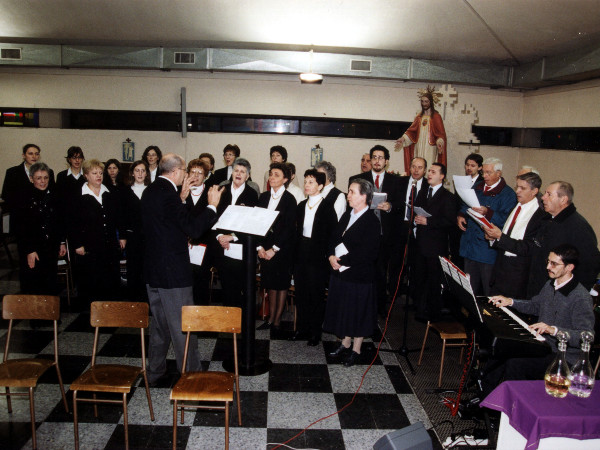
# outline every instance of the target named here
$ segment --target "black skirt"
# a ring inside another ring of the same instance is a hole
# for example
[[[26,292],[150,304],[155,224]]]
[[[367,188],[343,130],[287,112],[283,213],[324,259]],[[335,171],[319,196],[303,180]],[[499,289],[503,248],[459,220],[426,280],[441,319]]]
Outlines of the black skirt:
[[[261,259],[261,287],[270,290],[288,290],[291,284],[292,270],[290,259],[287,254],[283,254],[279,252],[270,260]]]
[[[370,283],[358,283],[342,280],[333,274],[330,279],[325,319],[323,326],[324,330],[342,338],[346,336],[355,337],[372,336],[377,323],[377,305],[374,285]]]

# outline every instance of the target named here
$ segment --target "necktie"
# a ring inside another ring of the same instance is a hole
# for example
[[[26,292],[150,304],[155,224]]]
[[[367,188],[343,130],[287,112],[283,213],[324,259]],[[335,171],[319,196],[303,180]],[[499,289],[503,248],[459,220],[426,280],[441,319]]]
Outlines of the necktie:
[[[485,185],[484,189],[484,193],[489,191],[490,189],[491,188],[487,185]]]
[[[429,187],[428,192],[427,200],[430,200],[432,196],[433,188],[431,187]]]
[[[511,233],[516,222],[516,220],[519,214],[521,209],[521,205],[518,205],[512,220],[509,227],[507,231],[507,236],[509,236],[510,238]]]
[[[411,213],[413,201],[414,198],[416,193],[416,185],[413,184],[411,190],[410,197],[409,195],[408,205],[406,209],[405,221],[406,220],[410,220],[411,218]]]
[[[380,174],[376,175],[375,183],[375,187],[378,189],[380,188],[379,182],[379,178]]]

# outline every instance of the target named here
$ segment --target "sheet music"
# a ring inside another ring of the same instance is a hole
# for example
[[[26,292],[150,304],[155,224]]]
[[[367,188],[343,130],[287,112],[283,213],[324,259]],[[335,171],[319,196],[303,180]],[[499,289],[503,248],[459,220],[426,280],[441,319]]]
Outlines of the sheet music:
[[[190,258],[191,263],[198,266],[202,265],[203,259],[205,255],[206,249],[206,245],[202,244],[197,245],[190,245],[188,246]]]
[[[461,188],[456,188],[456,192],[466,204],[470,207],[477,207],[481,206],[477,197],[474,189],[468,188],[469,189]]]
[[[215,230],[219,229],[231,231],[235,231],[262,236],[266,235],[280,211],[257,207],[250,207],[234,205],[229,205],[212,229]]]
[[[431,215],[431,214],[426,211],[421,207],[415,206],[414,209],[414,215],[417,216],[422,216],[427,218],[432,216]]]
[[[373,196],[372,201],[370,207],[370,209],[377,209],[377,206],[382,203],[387,201],[387,193],[379,192],[373,192]]]
[[[242,260],[243,258],[243,246],[244,245],[231,242],[230,241],[229,248],[224,250],[224,255],[230,258],[238,260]]]
[[[340,243],[335,249],[335,256],[340,258],[345,255],[349,253],[348,249],[346,247],[343,243]],[[342,272],[350,268],[348,267],[350,266],[341,266],[338,272]]]

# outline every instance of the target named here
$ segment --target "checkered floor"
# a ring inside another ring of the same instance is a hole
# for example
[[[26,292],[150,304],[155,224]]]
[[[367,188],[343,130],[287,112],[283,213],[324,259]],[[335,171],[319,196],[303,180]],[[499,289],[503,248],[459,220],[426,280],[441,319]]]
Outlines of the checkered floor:
[[[337,449],[369,449],[381,436],[420,420],[429,429],[431,425],[405,377],[395,355],[391,353],[381,353],[375,357],[377,344],[365,339],[360,365],[347,368],[327,355],[338,346],[335,336],[323,335],[324,341],[316,347],[271,336],[271,330],[256,331],[256,353],[273,361],[272,369],[263,375],[241,377],[241,394],[242,426],[238,426],[235,413],[231,413],[230,444],[232,449],[274,448],[276,444],[285,442],[314,421],[336,412],[351,401],[370,362],[374,362],[352,404],[339,414],[319,422],[288,445],[294,448]],[[143,386],[138,386],[129,398],[129,442],[132,449],[166,449],[172,446],[172,408],[169,398],[169,388],[176,378],[174,355],[170,354],[168,364],[172,379],[161,387],[150,389],[156,420],[151,422]],[[55,372],[51,369],[42,379],[35,393],[38,448],[43,449],[71,449],[74,444],[72,414],[66,413],[62,404]],[[89,312],[72,312],[73,308],[63,308],[59,337],[60,366],[66,389],[73,380],[89,366],[93,335],[89,322]],[[99,405],[99,418],[94,418],[92,405],[83,403],[80,407],[80,443],[82,449],[101,449],[124,448],[124,435],[122,412],[119,406]],[[199,449],[224,448],[223,412],[186,412],[185,424],[178,427],[178,448]],[[13,414],[8,414],[4,400],[0,400],[0,446],[5,449],[31,448],[28,401],[24,398],[13,400]],[[99,362],[140,363],[139,334],[131,334],[127,330],[117,329],[101,335],[100,342]],[[15,325],[11,354],[52,357],[53,348],[51,327],[32,330],[26,320]],[[231,356],[231,343],[227,338],[216,336],[200,336],[199,349],[205,369],[222,370],[222,362]],[[8,322],[0,322],[0,344],[4,346]],[[440,446],[435,435],[430,431],[435,447]],[[72,397],[68,390],[67,397],[71,409]]]

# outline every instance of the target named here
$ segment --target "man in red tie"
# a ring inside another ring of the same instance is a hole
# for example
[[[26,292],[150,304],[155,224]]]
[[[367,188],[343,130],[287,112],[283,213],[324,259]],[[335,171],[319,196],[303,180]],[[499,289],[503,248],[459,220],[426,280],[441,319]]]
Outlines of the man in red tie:
[[[497,250],[493,249],[485,238],[482,228],[466,212],[469,206],[463,205],[460,210],[457,220],[458,227],[465,232],[462,236],[460,246],[460,254],[464,259],[464,268],[471,278],[471,285],[476,295],[490,295],[493,269],[497,254]],[[471,209],[482,215],[490,222],[498,227],[503,227],[509,215],[517,203],[515,193],[506,183],[502,175],[502,161],[497,158],[489,158],[483,161],[483,175],[484,183],[477,184],[474,189],[480,205]]]
[[[502,295],[515,298],[527,299],[527,284],[530,271],[532,250],[535,245],[535,237],[547,214],[539,205],[537,197],[542,181],[538,174],[530,172],[518,176],[516,193],[518,204],[511,212],[502,230],[494,224],[492,229],[484,229],[486,239],[499,251],[493,270],[491,285],[491,295]]]

